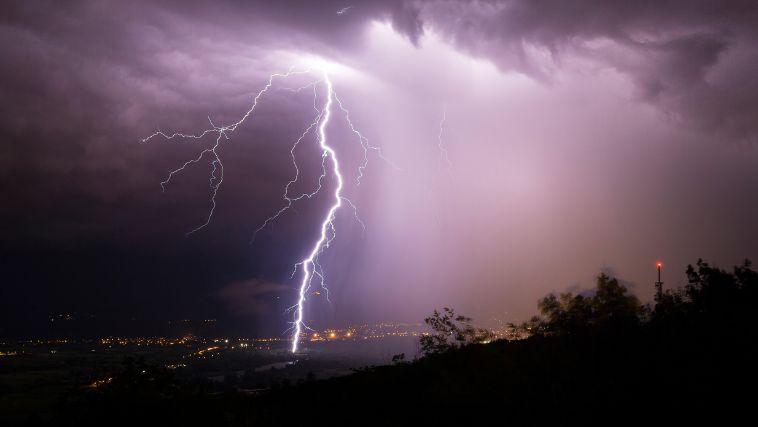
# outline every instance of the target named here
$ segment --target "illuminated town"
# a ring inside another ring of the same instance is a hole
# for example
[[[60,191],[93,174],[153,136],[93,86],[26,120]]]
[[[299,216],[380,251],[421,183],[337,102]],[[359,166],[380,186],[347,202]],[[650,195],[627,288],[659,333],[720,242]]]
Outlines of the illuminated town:
[[[186,350],[181,359],[202,359],[214,357],[222,351],[239,350],[284,351],[293,338],[288,336],[251,338],[237,337],[201,337],[189,334],[181,337],[123,337],[111,336],[98,339],[72,339],[68,338],[20,340],[15,342],[0,342],[0,357],[19,356],[27,354],[38,353],[43,350],[54,355],[67,346],[87,347],[91,353],[104,352],[129,348],[173,348]],[[301,334],[300,340],[307,343],[353,342],[399,338],[411,338],[416,339],[429,333],[422,324],[394,323],[378,323],[349,326],[345,328],[330,328],[319,331],[311,331]],[[507,339],[511,340],[525,338],[524,334],[512,327],[488,330],[494,339]],[[167,367],[176,367],[182,364],[172,364]]]

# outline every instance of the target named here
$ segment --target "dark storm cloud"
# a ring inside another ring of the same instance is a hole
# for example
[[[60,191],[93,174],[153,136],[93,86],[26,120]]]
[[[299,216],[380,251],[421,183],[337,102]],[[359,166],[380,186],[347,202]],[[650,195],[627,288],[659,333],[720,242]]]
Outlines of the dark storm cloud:
[[[72,185],[84,195],[103,200],[126,186],[132,188],[153,179],[141,171],[152,160],[141,158],[145,151],[133,150],[130,142],[160,125],[186,129],[196,117],[219,111],[219,103],[240,94],[239,80],[218,78],[235,72],[228,65],[243,56],[257,79],[272,68],[262,59],[262,48],[298,48],[349,59],[352,49],[359,49],[362,30],[371,19],[389,19],[397,30],[416,42],[424,25],[451,38],[459,47],[491,60],[504,69],[517,69],[545,82],[566,60],[577,55],[616,69],[632,77],[641,97],[672,115],[704,128],[726,131],[733,140],[754,140],[758,131],[758,84],[752,76],[758,74],[758,60],[753,53],[758,7],[751,1],[716,2],[700,1],[526,1],[482,2],[329,1],[127,2],[19,2],[6,6],[0,21],[2,58],[0,91],[5,102],[0,107],[0,126],[4,140],[0,172],[7,182],[20,178],[31,186],[50,186],[49,176],[66,177],[67,184],[58,180],[56,187]],[[33,194],[13,186],[9,191],[30,209],[39,209],[39,194],[51,189],[36,188]],[[131,171],[128,181],[113,177]],[[335,13],[348,5],[352,6],[343,16]],[[240,98],[228,111],[242,107]]]
[[[358,45],[368,19],[389,20],[411,40],[417,40],[421,26],[413,9],[394,1],[357,1],[344,17],[335,13],[346,5],[340,2],[187,1],[157,2],[44,1],[6,3],[0,19],[0,133],[0,191],[3,195],[0,211],[2,268],[7,280],[2,289],[3,324],[23,328],[23,319],[42,319],[51,311],[94,308],[127,317],[136,312],[155,318],[184,316],[183,310],[203,316],[217,314],[225,300],[216,298],[218,288],[272,272],[262,267],[291,249],[277,241],[267,245],[267,253],[251,255],[249,219],[269,214],[273,206],[258,201],[276,198],[286,173],[259,156],[279,140],[293,138],[292,118],[276,115],[277,109],[298,117],[299,111],[286,108],[294,101],[272,96],[263,112],[271,126],[252,130],[259,152],[230,152],[230,170],[256,170],[255,175],[239,173],[236,189],[232,180],[219,195],[224,206],[235,205],[233,212],[216,216],[217,231],[185,240],[182,235],[201,221],[208,207],[207,193],[200,191],[207,171],[202,165],[187,175],[198,178],[183,187],[181,179],[163,195],[157,185],[168,171],[198,152],[198,143],[138,145],[138,139],[158,129],[198,129],[210,114],[215,120],[231,120],[247,108],[251,93],[269,73],[287,66],[268,59],[271,51],[295,49],[328,56],[345,56]],[[247,163],[236,169],[235,160]]]
[[[461,48],[493,61],[503,69],[520,71],[548,83],[554,71],[576,56],[592,59],[602,66],[611,67],[631,77],[641,98],[658,106],[668,113],[698,127],[726,132],[733,141],[755,142],[758,137],[758,123],[753,119],[758,113],[758,83],[749,76],[758,74],[758,59],[753,51],[758,38],[758,3],[749,0],[728,2],[676,0],[663,1],[551,0],[514,0],[510,1],[436,1],[419,3],[425,23],[445,35]]]
[[[135,149],[134,142],[140,137],[168,124],[183,129],[196,125],[194,119],[209,114],[237,113],[247,99],[239,99],[240,92],[249,93],[250,88],[241,88],[233,67],[245,60],[250,80],[259,81],[272,67],[263,60],[262,47],[331,49],[356,43],[355,35],[369,18],[393,18],[412,36],[418,35],[418,23],[402,4],[395,2],[360,2],[350,9],[349,20],[336,15],[340,2],[231,2],[208,4],[204,2],[70,2],[20,2],[6,6],[0,21],[0,54],[4,60],[0,64],[0,94],[4,101],[0,107],[0,129],[4,142],[0,151],[0,174],[6,184],[22,182],[7,189],[13,200],[0,208],[9,215],[58,209],[61,204],[56,195],[73,193],[100,203],[155,180],[144,170],[155,166],[144,150]],[[72,209],[71,216],[83,216],[93,211],[93,203],[75,203],[72,198],[65,211]],[[77,233],[97,226],[89,218],[81,225],[71,224]],[[226,112],[219,109],[233,97],[234,104]],[[35,226],[34,234],[47,235],[49,231]],[[54,227],[63,227],[59,220]]]
[[[0,175],[26,174],[34,182],[37,170],[45,174],[109,173],[116,169],[124,172],[129,161],[140,155],[125,144],[165,123],[185,128],[193,123],[192,112],[202,116],[219,110],[219,100],[236,96],[236,104],[228,110],[237,112],[241,105],[239,63],[244,62],[251,81],[263,78],[273,67],[265,61],[263,50],[290,49],[345,55],[344,49],[357,45],[366,22],[371,19],[391,19],[402,32],[414,40],[420,35],[420,24],[414,9],[395,1],[356,2],[345,17],[335,14],[345,5],[338,1],[298,1],[270,2],[256,1],[202,2],[97,2],[83,1],[63,4],[56,2],[18,2],[6,6],[0,21],[1,46],[0,93],[5,101],[0,107],[0,128],[7,143],[3,144]],[[93,181],[83,189],[102,193],[103,186]],[[138,173],[132,175],[132,180],[140,179]],[[120,139],[122,144],[113,144],[114,139]]]
[[[158,2],[136,1],[8,2],[0,16],[0,220],[3,283],[0,304],[4,325],[21,325],[23,316],[45,319],[50,312],[69,308],[157,318],[178,318],[190,313],[213,318],[232,302],[234,310],[260,313],[278,308],[267,301],[279,292],[280,268],[289,264],[302,242],[292,236],[313,230],[305,220],[320,207],[304,207],[295,223],[281,228],[279,237],[251,247],[251,224],[271,213],[288,177],[288,150],[279,142],[292,140],[307,117],[297,99],[273,93],[260,112],[264,122],[233,138],[251,143],[224,146],[229,176],[219,197],[220,207],[210,232],[183,238],[207,214],[207,165],[199,166],[173,183],[164,195],[158,184],[166,174],[210,142],[138,144],[139,139],[157,130],[196,130],[208,121],[227,122],[249,107],[250,96],[271,72],[288,66],[271,57],[281,51],[305,52],[350,64],[361,59],[369,21],[386,21],[415,46],[421,46],[425,29],[442,35],[462,50],[496,63],[502,70],[518,70],[549,88],[559,71],[579,60],[618,71],[632,80],[640,98],[678,119],[730,136],[724,140],[755,140],[758,129],[758,60],[756,56],[756,2],[650,1],[508,1],[504,2],[402,1],[176,1]],[[397,59],[392,54],[372,59],[376,65],[390,65]],[[275,318],[274,330],[280,330],[282,318]],[[425,73],[423,78],[434,83],[434,75]],[[336,13],[350,4],[346,14]]]

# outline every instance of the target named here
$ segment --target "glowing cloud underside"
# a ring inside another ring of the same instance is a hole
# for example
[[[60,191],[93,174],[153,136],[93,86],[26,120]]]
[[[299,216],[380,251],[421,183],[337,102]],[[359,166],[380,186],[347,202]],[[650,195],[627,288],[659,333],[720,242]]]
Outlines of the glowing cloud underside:
[[[327,72],[321,70],[320,78],[302,87],[287,90],[297,92],[313,88],[313,106],[315,118],[294,143],[290,151],[295,173],[294,177],[286,184],[283,195],[284,205],[258,227],[254,236],[292,207],[295,202],[304,199],[310,199],[321,192],[323,180],[327,174],[327,161],[331,163],[331,168],[337,183],[333,196],[333,201],[321,224],[319,237],[313,244],[307,257],[294,265],[293,277],[300,269],[301,277],[299,285],[297,302],[288,311],[294,310],[294,319],[292,323],[292,352],[297,352],[301,336],[308,327],[304,321],[304,306],[308,292],[315,277],[328,298],[324,271],[319,261],[319,257],[337,236],[334,221],[338,211],[345,203],[353,209],[357,221],[363,226],[363,222],[358,219],[356,206],[342,194],[344,182],[336,152],[329,144],[326,129],[332,116],[332,107],[337,104],[352,132],[357,136],[364,153],[362,162],[358,167],[356,182],[358,186],[368,163],[368,151],[373,149],[380,158],[385,159],[378,147],[372,146],[368,141],[355,127],[350,118],[349,112],[337,95]],[[187,233],[189,235],[202,229],[210,223],[217,205],[216,198],[224,176],[224,165],[217,151],[223,139],[229,139],[228,133],[234,131],[253,114],[261,99],[272,87],[276,78],[285,79],[294,75],[312,75],[311,69],[272,74],[264,88],[257,93],[249,110],[235,123],[225,126],[217,126],[209,119],[211,127],[197,134],[174,133],[169,134],[159,131],[143,139],[142,143],[158,137],[169,140],[174,139],[201,139],[209,135],[215,135],[215,142],[213,146],[203,150],[194,158],[189,160],[176,169],[172,170],[161,184],[163,191],[174,175],[199,162],[206,158],[210,159],[212,170],[209,180],[211,190],[210,209],[205,222]],[[300,179],[300,171],[294,152],[297,147],[315,127],[317,131],[317,139],[321,151],[322,165],[317,187],[313,191],[292,196],[290,192],[291,187]],[[318,108],[318,94],[317,87],[323,83],[326,94],[322,107]]]

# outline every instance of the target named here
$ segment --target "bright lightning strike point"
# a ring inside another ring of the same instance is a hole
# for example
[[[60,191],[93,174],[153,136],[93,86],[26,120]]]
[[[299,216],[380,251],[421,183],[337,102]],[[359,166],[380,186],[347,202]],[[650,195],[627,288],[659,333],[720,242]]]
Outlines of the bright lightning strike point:
[[[223,182],[224,172],[223,163],[217,151],[223,139],[229,139],[228,133],[233,132],[253,114],[261,99],[273,86],[275,78],[285,79],[291,76],[311,74],[313,68],[319,69],[321,73],[320,79],[294,89],[284,88],[289,91],[296,93],[309,88],[313,88],[313,108],[316,116],[291,147],[290,153],[295,171],[294,177],[286,184],[283,194],[285,205],[270,217],[265,220],[255,232],[254,236],[290,209],[295,202],[304,199],[310,199],[322,190],[322,183],[327,174],[327,161],[331,162],[331,168],[337,182],[333,195],[333,201],[321,223],[319,237],[313,244],[307,257],[295,264],[294,276],[300,267],[302,276],[299,283],[297,303],[286,311],[294,310],[292,345],[292,353],[297,352],[303,330],[310,329],[304,322],[304,306],[307,294],[315,276],[329,301],[324,272],[318,257],[327,249],[336,237],[335,217],[343,202],[352,208],[357,222],[365,229],[365,225],[358,216],[356,205],[343,195],[344,182],[337,156],[337,152],[328,142],[326,129],[332,116],[332,107],[335,101],[344,115],[345,120],[353,133],[357,136],[364,153],[362,162],[359,166],[356,182],[358,186],[368,163],[368,151],[372,150],[382,159],[386,161],[379,148],[372,145],[356,128],[351,121],[349,113],[335,91],[326,66],[335,67],[340,65],[318,60],[324,67],[313,67],[300,71],[293,71],[271,74],[267,83],[255,96],[251,107],[237,122],[223,126],[217,126],[208,118],[212,127],[197,134],[174,133],[167,134],[159,130],[141,141],[146,142],[158,136],[168,140],[178,138],[201,139],[207,135],[215,135],[215,144],[210,148],[204,149],[194,158],[187,161],[179,167],[169,172],[167,178],[160,183],[163,191],[174,176],[206,157],[210,157],[212,169],[209,181],[211,192],[211,207],[205,222],[188,233],[192,234],[206,227],[211,221],[217,204],[216,197]],[[290,188],[300,179],[300,171],[294,151],[314,128],[317,128],[317,139],[321,152],[322,166],[316,190],[290,197]],[[322,108],[317,107],[318,96],[317,87],[320,83],[326,86],[326,96]]]

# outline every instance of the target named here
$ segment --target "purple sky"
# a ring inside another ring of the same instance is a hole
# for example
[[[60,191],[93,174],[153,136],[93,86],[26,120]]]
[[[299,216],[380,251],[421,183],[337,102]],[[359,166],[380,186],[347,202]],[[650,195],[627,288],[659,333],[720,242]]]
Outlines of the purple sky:
[[[224,318],[242,334],[280,333],[290,318],[281,312],[296,299],[297,280],[288,278],[292,265],[308,252],[327,206],[326,198],[302,203],[251,243],[253,229],[281,206],[281,190],[292,174],[289,147],[312,119],[310,94],[272,90],[252,119],[221,145],[226,174],[214,219],[208,228],[186,238],[184,234],[204,221],[209,208],[208,163],[195,165],[161,192],[160,184],[167,174],[213,141],[138,141],[157,130],[197,132],[207,127],[208,117],[220,124],[238,121],[271,73],[314,62],[327,62],[336,90],[350,110],[355,125],[400,168],[395,169],[373,155],[361,187],[353,185],[361,154],[344,123],[337,116],[328,133],[344,157],[349,183],[345,190],[359,208],[365,233],[346,210],[337,219],[339,237],[322,259],[332,291],[332,305],[311,297],[305,317],[321,327],[380,320],[419,321],[436,307],[449,305],[483,323],[523,320],[536,312],[536,300],[549,292],[588,288],[601,269],[616,274],[644,300],[652,298],[655,260],[664,260],[666,285],[682,285],[684,267],[701,257],[725,267],[758,257],[758,151],[758,5],[753,1],[327,1],[10,2],[0,15],[0,195],[1,334],[15,334],[51,313],[73,311],[117,319]],[[304,172],[316,173],[320,156],[313,141],[300,154]],[[442,136],[452,164],[448,174],[437,145],[443,108],[447,111]]]

